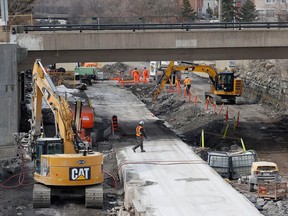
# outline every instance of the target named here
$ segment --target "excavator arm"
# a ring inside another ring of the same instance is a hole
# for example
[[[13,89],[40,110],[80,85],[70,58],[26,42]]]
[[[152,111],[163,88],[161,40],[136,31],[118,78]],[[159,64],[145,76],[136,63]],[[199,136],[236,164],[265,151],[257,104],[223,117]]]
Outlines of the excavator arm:
[[[171,61],[168,66],[165,72],[160,79],[154,89],[152,93],[152,99],[153,101],[156,100],[159,95],[167,82],[169,79],[173,71],[174,63],[174,61]]]
[[[162,76],[159,80],[152,93],[152,100],[155,101],[161,92],[165,85],[169,79],[173,71],[181,71],[200,72],[206,73],[208,74],[210,79],[214,86],[215,82],[215,78],[217,74],[217,72],[213,67],[205,65],[194,65],[196,64],[188,65],[174,65],[174,61],[171,61]]]
[[[40,131],[42,119],[42,98],[44,98],[54,114],[55,119],[56,135],[60,136],[63,140],[64,144],[64,153],[75,153],[78,151],[78,147],[74,141],[75,134],[73,130],[74,126],[73,116],[68,103],[62,96],[60,96],[57,90],[49,76],[46,72],[40,61],[41,60],[36,60],[33,70],[33,81],[34,89],[33,96],[33,102],[32,113],[33,111],[32,120],[32,134],[35,138],[40,136]]]

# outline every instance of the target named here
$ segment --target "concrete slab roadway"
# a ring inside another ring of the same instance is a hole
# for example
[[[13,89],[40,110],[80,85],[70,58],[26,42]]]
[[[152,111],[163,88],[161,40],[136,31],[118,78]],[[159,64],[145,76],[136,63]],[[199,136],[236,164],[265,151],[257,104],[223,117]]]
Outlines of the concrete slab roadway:
[[[98,114],[102,116],[112,117],[114,114],[118,116],[119,125],[124,133],[129,134],[135,134],[135,127],[140,120],[144,120],[148,139],[144,143],[145,153],[138,152],[134,153],[130,147],[124,147],[117,152],[120,177],[124,185],[125,197],[125,205],[126,209],[133,207],[137,215],[174,216],[221,216],[225,215],[234,216],[248,216],[261,215],[257,209],[244,196],[239,193],[226,182],[196,154],[192,150],[189,146],[184,143],[173,133],[168,129],[164,127],[157,117],[147,110],[144,104],[132,94],[126,90],[111,84],[104,83],[95,85],[86,92],[92,100],[92,104]]]

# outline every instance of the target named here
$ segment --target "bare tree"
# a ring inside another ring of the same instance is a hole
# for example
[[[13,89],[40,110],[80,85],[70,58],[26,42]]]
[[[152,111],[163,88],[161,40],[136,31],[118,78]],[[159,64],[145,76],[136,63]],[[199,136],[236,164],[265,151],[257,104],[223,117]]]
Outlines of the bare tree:
[[[170,17],[175,17],[179,16],[179,1],[177,0],[156,0],[158,1],[152,0],[131,0],[129,1],[129,5],[127,8],[127,12],[128,16],[132,16],[141,18],[147,21],[152,21],[158,22],[162,20],[162,21],[169,18]]]
[[[179,16],[179,1],[177,0],[109,0],[82,0],[80,3],[79,0],[44,0],[35,0],[40,12],[42,8],[40,7],[45,8],[45,12],[48,11],[49,7],[54,8],[56,11],[55,5],[57,5],[57,8],[67,8],[66,12],[69,14],[69,23],[98,23],[102,24],[117,23],[122,23],[141,22],[145,21],[150,22],[152,18],[156,21],[164,18],[164,20],[170,17],[175,17]],[[54,4],[51,2],[54,1]],[[42,10],[44,13],[44,9]]]
[[[157,2],[156,0],[156,4],[154,0],[133,0],[135,1],[130,1],[130,3],[127,8],[127,11],[130,16],[140,17],[151,16],[155,15],[156,10],[157,6]]]
[[[21,15],[28,14],[32,12],[34,0],[8,0],[8,10],[9,15]]]
[[[275,21],[282,22],[287,22],[288,20],[288,9],[286,1],[285,0],[285,4],[284,5],[282,1],[281,4],[279,0],[279,2],[277,1],[275,5],[275,12],[276,18],[277,20]]]

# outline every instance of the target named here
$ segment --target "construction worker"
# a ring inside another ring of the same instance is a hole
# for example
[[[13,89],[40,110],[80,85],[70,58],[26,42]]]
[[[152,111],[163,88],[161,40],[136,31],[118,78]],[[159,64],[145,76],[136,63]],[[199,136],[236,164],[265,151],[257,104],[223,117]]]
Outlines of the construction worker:
[[[144,126],[144,121],[140,121],[137,127],[136,128],[136,135],[137,143],[132,149],[135,153],[136,151],[136,150],[139,146],[141,150],[141,152],[145,152],[145,150],[143,148],[143,142],[144,136],[147,140],[147,137],[145,133]]]
[[[191,86],[191,79],[187,76],[185,80],[184,81],[184,87],[186,87],[186,93],[189,94]]]
[[[147,69],[145,68],[147,67],[144,67],[143,74],[143,82],[146,83],[147,83],[147,78],[149,78],[149,73]]]
[[[181,90],[181,78],[179,75],[176,80],[176,83],[174,85],[177,89],[178,94]]]
[[[176,81],[174,85],[176,87],[180,86],[181,80],[181,79],[182,78],[178,77],[177,76]]]
[[[134,83],[138,83],[139,81],[139,72],[136,67],[133,72],[134,82]]]

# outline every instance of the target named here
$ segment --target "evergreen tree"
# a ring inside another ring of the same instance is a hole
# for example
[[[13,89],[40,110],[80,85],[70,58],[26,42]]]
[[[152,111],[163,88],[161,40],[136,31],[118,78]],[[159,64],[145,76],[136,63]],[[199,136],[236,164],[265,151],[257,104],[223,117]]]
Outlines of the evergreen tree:
[[[238,20],[240,22],[251,22],[255,21],[256,16],[257,18],[256,11],[256,7],[254,3],[250,0],[247,0],[243,5],[240,10],[238,16],[239,17]]]
[[[235,17],[236,20],[237,18],[237,9],[234,5],[234,1],[232,0],[223,0],[222,7],[222,21],[225,22],[233,22]]]
[[[183,2],[181,8],[181,14],[185,21],[195,21],[196,15],[196,13],[193,8],[192,8],[190,3],[189,0],[183,0]]]
[[[206,12],[208,18],[212,18],[213,16],[213,11],[210,7],[209,5],[206,11]]]

